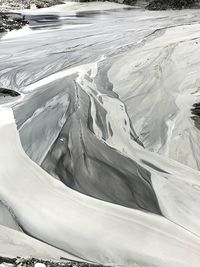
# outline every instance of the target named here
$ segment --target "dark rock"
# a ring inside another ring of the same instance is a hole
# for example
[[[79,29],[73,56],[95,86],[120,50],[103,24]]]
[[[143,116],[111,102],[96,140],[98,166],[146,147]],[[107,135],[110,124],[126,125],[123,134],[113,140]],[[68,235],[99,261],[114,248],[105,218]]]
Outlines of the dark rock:
[[[198,0],[152,0],[154,1],[149,1],[151,2],[147,5],[147,9],[152,10],[165,10],[170,8],[173,9],[177,9],[190,8],[194,6],[200,1]]]
[[[0,88],[0,96],[3,95],[4,96],[8,96],[15,97],[20,96],[20,93],[13,90],[4,88]]]
[[[21,28],[25,25],[28,24],[28,20],[22,14],[18,13],[11,12],[11,10],[16,10],[29,9],[31,6],[31,4],[35,4],[37,8],[44,8],[56,5],[65,3],[61,0],[31,0],[33,1],[27,0],[20,0],[16,1],[8,0],[1,0],[0,11],[0,33],[8,32],[12,30],[17,30]]]
[[[133,6],[134,5],[137,3],[137,0],[110,0],[110,2],[113,2],[121,4],[125,4]],[[94,0],[79,0],[79,2],[92,2],[96,0]],[[109,1],[107,0],[101,0],[104,1]]]
[[[133,6],[134,5],[137,3],[137,0],[124,0],[123,3],[124,4]]]
[[[194,121],[195,126],[200,130],[200,103],[196,103],[194,104],[193,105],[193,106],[191,110],[191,113],[194,115],[190,118]]]
[[[37,8],[41,8],[48,7],[55,5],[61,4],[65,3],[61,0],[30,0],[19,0],[15,1],[11,0],[1,0],[1,2],[0,11],[4,11],[15,10],[29,9],[33,3],[34,4],[35,4]]]
[[[14,258],[0,257],[0,264],[2,263],[13,264],[13,267],[15,266],[34,267],[36,263],[42,263],[48,267],[103,267],[102,265],[98,265],[82,262],[66,260],[66,259],[60,262],[56,262],[45,260],[38,259],[34,258],[25,259],[20,257]]]
[[[49,7],[54,5],[63,4],[63,1],[61,0],[41,0],[43,1],[39,0],[36,0],[31,2],[31,3],[35,4],[37,8],[42,8]]]
[[[15,29],[19,29],[29,23],[26,21],[24,16],[18,13],[4,12],[0,12],[0,32],[7,32]]]
[[[15,264],[17,259],[16,258],[12,258],[2,257],[0,255],[0,264],[5,263],[11,264]]]

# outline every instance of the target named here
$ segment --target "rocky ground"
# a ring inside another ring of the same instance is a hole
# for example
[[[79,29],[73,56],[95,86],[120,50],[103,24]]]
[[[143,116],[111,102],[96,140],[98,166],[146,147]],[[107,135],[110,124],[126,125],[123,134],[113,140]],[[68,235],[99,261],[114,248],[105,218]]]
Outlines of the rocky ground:
[[[143,7],[145,7],[150,10],[158,10],[177,9],[181,9],[188,8],[199,7],[199,0],[111,0],[111,1],[124,4],[131,5],[131,6],[135,5]],[[80,0],[80,2],[91,2],[95,0],[93,0]]]
[[[153,0],[152,2],[151,0],[147,6],[147,8],[150,10],[162,10],[173,9],[177,9],[192,8],[199,7],[199,0],[168,0],[170,1],[162,0]]]
[[[28,267],[98,267],[104,266],[100,265],[90,264],[89,263],[73,261],[68,261],[56,262],[44,260],[40,260],[35,258],[32,258],[26,259],[18,257],[19,258],[14,258],[0,257],[0,267],[5,267],[9,266],[10,267],[15,266],[15,267],[19,266]]]
[[[53,5],[62,4],[64,0],[21,0],[17,1],[9,0],[0,0],[0,33],[22,28],[22,27],[28,23],[22,15],[18,14],[19,15],[7,14],[12,10],[19,10],[33,8],[31,7],[38,8],[42,8],[49,7]],[[146,7],[151,10],[165,10],[171,8],[180,9],[184,8],[199,7],[199,0],[172,0],[168,1],[164,0],[154,0],[150,1],[146,0],[138,0],[140,1],[134,0],[114,0],[114,2],[131,5],[139,5],[143,7],[147,6]],[[89,2],[93,0],[80,0],[80,2]]]
[[[193,114],[192,118],[194,121],[195,125],[199,130],[200,128],[200,103],[197,103],[193,104],[193,106],[191,110],[192,115]]]
[[[61,0],[20,0],[16,1],[10,0],[0,0],[0,11],[16,10],[27,9],[31,8],[31,6],[36,6],[37,8],[41,8],[48,7],[59,4],[61,4],[64,2]]]
[[[120,3],[130,5],[140,5],[142,2],[142,6],[146,6],[148,9],[155,10],[164,10],[170,8],[182,9],[183,8],[189,8],[199,6],[199,0],[168,0],[170,1],[164,0],[108,0],[108,1]],[[55,5],[61,4],[65,1],[63,0],[20,0],[16,1],[10,0],[0,0],[0,12],[3,11],[15,10],[28,9],[32,7],[40,8],[44,8],[49,7]],[[91,2],[95,0],[93,0],[79,0],[79,2]]]
[[[19,29],[26,25],[28,23],[25,19],[21,14],[17,14],[4,12],[0,12],[0,33],[7,32],[8,32],[14,29]]]
[[[32,7],[41,8],[49,7],[53,5],[61,4],[64,2],[61,0],[20,0],[16,1],[10,0],[0,0],[0,33],[7,32],[15,29],[19,29],[21,28],[28,23],[23,16],[19,13],[20,14],[14,14],[10,12],[13,10],[17,10],[28,9]]]

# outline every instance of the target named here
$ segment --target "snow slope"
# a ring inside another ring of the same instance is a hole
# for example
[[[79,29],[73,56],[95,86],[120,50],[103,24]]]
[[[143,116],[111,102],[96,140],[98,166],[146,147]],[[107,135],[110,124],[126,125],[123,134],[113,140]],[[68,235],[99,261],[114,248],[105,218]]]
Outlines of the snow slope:
[[[17,219],[24,230],[35,237],[81,258],[100,263],[107,264],[141,266],[157,266],[161,267],[168,266],[172,267],[185,266],[191,267],[198,266],[200,259],[200,240],[195,235],[159,216],[138,211],[111,204],[85,196],[66,187],[60,182],[54,179],[29,159],[22,149],[11,109],[0,109],[0,138],[5,142],[1,142],[0,157],[1,162],[0,175],[0,196],[9,206],[13,211]],[[190,255],[188,258],[188,251]]]
[[[190,116],[190,106],[199,99],[198,91],[199,81],[198,75],[199,65],[199,10],[155,12],[136,10],[119,10],[100,12],[77,12],[59,11],[51,16],[41,13],[35,17],[31,15],[34,24],[30,34],[0,40],[0,86],[11,88],[20,92],[21,98],[1,100],[0,120],[0,198],[3,204],[0,208],[1,239],[0,255],[7,252],[11,254],[34,255],[41,257],[59,256],[64,252],[69,259],[73,255],[85,260],[106,264],[143,267],[199,267],[200,257],[200,217],[199,202],[200,174],[197,170],[199,165],[199,148],[198,143],[200,132],[195,128]],[[58,249],[54,252],[35,239],[41,240]],[[12,230],[20,227],[24,233]],[[25,244],[21,248],[18,240]]]
[[[110,80],[114,83],[114,89],[126,105],[133,125],[135,129],[146,149],[159,153],[176,160],[195,169],[199,169],[200,157],[200,149],[198,145],[199,135],[199,131],[195,126],[193,120],[191,120],[191,108],[193,104],[200,101],[199,90],[200,82],[198,73],[200,69],[199,59],[200,34],[199,36],[200,24],[189,25],[173,27],[166,30],[163,35],[155,39],[149,41],[143,46],[128,52],[125,56],[121,58],[114,64],[109,72],[110,76]],[[126,62],[124,69],[118,67]]]
[[[116,9],[128,8],[130,6],[128,6],[124,4],[113,3],[108,1],[103,2],[99,1],[95,1],[90,3],[83,3],[85,2],[80,3],[75,1],[66,1],[66,3],[65,4],[53,6],[49,8],[44,8],[34,11],[36,12],[46,12],[44,11],[51,12],[62,12],[71,11],[75,12],[94,11],[100,11]],[[28,11],[32,13],[33,11],[33,10]]]
[[[9,228],[2,226],[0,226],[0,255],[6,257],[15,257],[17,256],[25,258],[34,257],[44,259],[60,260],[60,256],[66,259],[76,260],[79,260],[79,258],[73,256],[60,250],[53,247],[35,239],[25,234]]]
[[[12,213],[7,208],[4,204],[0,202],[0,225],[6,226],[12,229],[16,230],[21,231],[21,230],[14,217]]]

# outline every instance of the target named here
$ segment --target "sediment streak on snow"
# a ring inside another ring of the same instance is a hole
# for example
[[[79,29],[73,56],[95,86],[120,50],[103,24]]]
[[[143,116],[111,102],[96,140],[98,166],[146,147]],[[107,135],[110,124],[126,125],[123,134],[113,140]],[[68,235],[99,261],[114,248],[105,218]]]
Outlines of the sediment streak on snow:
[[[199,31],[200,27],[198,23],[197,25],[188,25],[175,27],[167,29],[163,35],[152,40],[148,40],[143,47],[131,50],[123,57],[113,64],[109,73],[110,80],[114,83],[114,89],[127,106],[128,113],[134,126],[136,131],[145,147],[150,150],[164,155],[196,169],[199,169],[200,150],[197,145],[200,135],[199,130],[195,127],[191,118],[191,110],[192,104],[199,101],[199,94],[198,89],[200,85],[200,81],[198,76],[200,65],[198,60],[199,56],[199,49],[200,39]],[[126,67],[120,68],[123,64]]]

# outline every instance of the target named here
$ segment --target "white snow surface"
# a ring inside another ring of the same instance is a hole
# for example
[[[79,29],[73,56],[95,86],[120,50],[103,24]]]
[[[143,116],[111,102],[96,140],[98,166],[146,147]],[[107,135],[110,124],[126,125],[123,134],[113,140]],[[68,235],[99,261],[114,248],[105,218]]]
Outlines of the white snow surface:
[[[6,257],[15,257],[17,256],[25,258],[35,257],[40,259],[45,259],[60,260],[60,257],[63,257],[67,259],[75,260],[79,260],[78,258],[71,255],[62,251],[42,242],[31,237],[23,233],[9,228],[4,226],[0,225],[0,255]]]
[[[197,267],[200,260],[200,239],[186,230],[162,217],[122,207],[88,197],[72,190],[64,186],[61,182],[54,179],[28,158],[22,149],[11,109],[0,109],[0,123],[5,115],[7,119],[7,123],[0,124],[0,139],[5,141],[1,142],[0,157],[1,164],[0,171],[0,196],[14,212],[18,221],[25,231],[37,238],[55,246],[65,251],[84,259],[100,263],[107,264],[139,266],[180,267]],[[0,246],[0,254],[5,253],[6,246]],[[5,237],[5,230],[1,234],[1,239]],[[18,236],[23,234],[16,232]]]
[[[37,263],[36,262],[35,267],[46,267],[46,265],[42,263]]]
[[[69,97],[53,98],[41,109],[37,109],[21,126],[20,130],[30,122],[34,124],[35,117],[42,116],[45,126],[45,114],[51,114],[52,118],[51,128],[54,132],[44,133],[51,138],[42,143],[30,144],[30,149],[35,155],[34,162],[26,155],[22,147],[12,111],[7,103],[0,109],[0,199],[5,205],[0,211],[0,255],[49,258],[58,259],[62,256],[71,259],[82,259],[102,264],[141,267],[199,267],[200,259],[200,212],[199,208],[200,196],[200,175],[199,171],[200,151],[198,145],[199,131],[192,123],[190,109],[192,104],[199,101],[199,39],[200,25],[196,24],[175,27],[161,30],[158,36],[140,46],[130,50],[125,55],[118,57],[108,72],[108,78],[114,85],[113,90],[119,95],[119,99],[111,97],[97,90],[94,81],[98,73],[98,68],[104,57],[92,63],[72,67],[44,77],[21,89],[24,94],[33,94],[43,86],[71,75],[76,75],[76,81],[83,89],[89,97],[91,105],[91,112],[94,134],[100,140],[142,166],[151,173],[151,182],[164,217],[116,205],[92,198],[72,190],[42,170],[35,162],[41,163],[44,156],[43,152],[49,150],[63,126],[69,105]],[[60,12],[61,7],[73,11],[87,10],[103,9],[116,6],[115,4],[101,3],[87,4],[69,3],[64,6],[52,7],[52,10]],[[106,127],[110,126],[114,132],[104,140],[101,128],[97,123],[97,113],[95,101],[101,102],[101,106],[106,110]],[[128,115],[145,148],[138,145],[130,136],[131,127]],[[53,107],[50,112],[48,108],[55,105],[60,105],[60,114],[54,114]],[[25,232],[36,239],[18,231],[17,222]],[[54,121],[59,121],[59,128],[55,130]],[[9,44],[13,40],[4,40]],[[167,129],[165,136],[162,129]]]
[[[146,149],[153,151],[176,160],[195,169],[200,169],[200,149],[198,145],[200,134],[194,123],[191,119],[191,108],[194,103],[198,103],[200,99],[199,89],[200,85],[199,75],[200,67],[199,61],[200,53],[200,43],[199,38],[200,24],[173,27],[168,29],[161,36],[149,41],[143,46],[129,51],[125,56],[120,58],[111,68],[109,72],[109,76],[114,85],[114,89],[126,105],[136,132],[139,136]],[[124,68],[120,68],[123,64]]]
[[[90,3],[87,2],[83,3],[85,2],[80,3],[75,1],[66,1],[65,4],[64,4],[53,6],[49,8],[45,8],[34,10],[26,10],[26,12],[31,12],[29,13],[38,12],[46,12],[44,11],[51,12],[61,12],[68,11],[72,12],[93,11],[101,11],[105,10],[118,9],[130,7],[128,5],[115,3],[107,1],[103,2],[99,1],[90,2]]]
[[[14,215],[8,210],[4,204],[0,202],[0,225],[3,225],[15,230],[21,231],[20,227],[18,225],[15,220]]]

